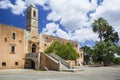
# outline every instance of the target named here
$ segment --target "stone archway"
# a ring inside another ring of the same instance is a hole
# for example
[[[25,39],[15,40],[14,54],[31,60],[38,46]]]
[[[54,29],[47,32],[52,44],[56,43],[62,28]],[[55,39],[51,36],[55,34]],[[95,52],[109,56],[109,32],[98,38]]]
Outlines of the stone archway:
[[[31,69],[35,69],[35,62],[34,61],[30,59],[30,67]]]
[[[36,44],[32,44],[32,53],[36,52]]]
[[[35,62],[31,59],[25,59],[25,63],[24,67],[27,69],[35,69]]]

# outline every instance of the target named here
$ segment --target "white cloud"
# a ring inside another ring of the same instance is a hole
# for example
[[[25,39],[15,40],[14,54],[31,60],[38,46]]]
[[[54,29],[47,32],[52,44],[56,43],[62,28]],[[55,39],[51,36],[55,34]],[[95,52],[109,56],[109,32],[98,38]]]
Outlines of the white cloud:
[[[25,1],[20,0],[16,0],[15,5],[13,5],[11,6],[12,12],[15,14],[19,14],[17,15],[22,14],[24,15],[24,13],[23,13],[26,8],[27,8],[25,3],[23,2]]]
[[[53,11],[47,16],[48,21],[49,20],[57,21],[60,20],[61,16],[60,15]]]
[[[12,5],[10,1],[8,0],[4,0],[0,1],[0,8],[5,9],[10,8]]]
[[[47,6],[44,5],[49,1],[47,0],[25,0],[25,2],[27,6],[32,5],[30,4],[38,5],[42,6],[44,10],[48,10],[51,9]]]
[[[85,12],[86,13],[84,9],[86,9],[85,7],[81,13],[81,8],[79,3],[80,3],[81,0],[74,0],[76,1],[71,0],[67,1],[68,0],[60,0],[59,2],[56,0],[49,0],[49,4],[51,9],[52,9],[52,11],[56,13],[56,14],[55,14],[52,16],[55,16],[55,18],[57,13],[59,15],[61,16],[61,22],[60,22],[64,27],[65,25],[66,30],[72,30],[81,25],[80,24],[81,21],[82,23],[83,19],[85,22],[86,18],[86,17],[82,15],[84,14],[85,16]],[[80,21],[79,24],[78,21]],[[53,20],[54,22],[54,17]]]
[[[53,21],[52,23],[48,23],[44,29],[43,29],[42,33],[51,35],[55,36],[54,32],[58,30],[59,29],[59,25],[54,23]]]
[[[22,0],[15,0],[15,4],[12,4],[10,0],[3,0],[1,1],[0,2],[0,8],[3,9],[9,9],[7,8],[11,9],[12,13],[18,15],[22,14],[23,16],[24,14],[24,12],[27,7],[28,6],[32,4],[40,5],[44,8],[43,9],[47,10],[49,8],[45,6],[45,2],[46,4],[47,0],[24,0],[26,1]]]
[[[74,32],[68,31],[68,33],[64,31],[61,29],[60,28],[59,24],[55,24],[53,21],[52,23],[48,23],[45,28],[44,28],[42,33],[45,34],[47,34],[55,36],[62,38],[76,41],[80,42],[84,42],[83,43],[87,40],[99,41],[98,40],[98,36],[97,38],[98,35],[94,33],[93,32],[91,28],[83,28],[79,29]]]
[[[25,0],[25,3],[28,5],[35,4],[43,6],[47,1],[48,0]]]
[[[44,29],[43,29],[42,33],[45,34],[56,36],[62,38],[67,39],[71,39],[68,37],[70,37],[66,32],[60,29],[59,24],[57,24],[53,22],[52,23],[48,23]]]
[[[56,33],[53,34],[59,37],[65,38],[66,40],[66,38],[72,40],[74,40],[80,42],[84,42],[86,40],[94,40],[92,41],[98,40],[97,35],[93,33],[92,29],[90,27],[90,23],[92,22],[88,22],[88,18],[89,19],[87,15],[87,13],[91,10],[93,10],[97,8],[97,2],[96,0],[92,0],[91,4],[88,0],[61,0],[59,2],[56,0],[49,0],[49,2],[48,2],[50,7],[52,11],[52,12],[48,14],[47,19],[49,20],[56,21],[60,20],[60,24],[68,31],[68,33],[60,29],[58,29]],[[86,29],[83,27],[87,27]],[[75,31],[74,32],[74,33],[71,32]]]
[[[60,0],[59,2],[56,0],[49,0],[49,4],[51,9],[52,9],[52,12],[47,16],[50,16],[51,14],[53,15],[51,16],[54,16],[54,18],[50,18],[54,21],[55,17],[56,17],[57,19],[57,15],[62,17],[61,18],[60,24],[64,26],[66,30],[69,30],[67,31],[72,30],[70,31],[75,30],[82,27],[83,25],[87,23],[86,21],[88,20],[87,13],[90,11],[88,10],[92,10],[96,8],[97,6],[96,2],[97,2],[96,0],[92,0],[91,4],[88,0],[68,0],[70,1],[66,0]],[[57,14],[53,14],[52,13],[55,12]],[[48,19],[49,21],[49,18]]]
[[[70,40],[71,38],[71,36],[66,32],[61,29],[58,29],[56,32],[56,36],[58,36],[58,37]]]
[[[4,0],[0,1],[0,8],[5,9],[10,8],[13,14],[18,14],[16,15],[23,14],[24,10],[26,9],[26,5],[24,1],[22,0],[16,0],[15,5],[13,4],[8,0]]]
[[[71,33],[71,36],[72,40],[75,40],[79,42],[83,42],[87,40],[88,40],[91,41],[89,40],[98,41],[98,36],[97,38],[98,35],[94,33],[93,32],[91,28],[83,28],[78,30],[77,30],[73,33]]]
[[[108,0],[104,0],[102,4],[102,5],[97,8],[95,13],[90,15],[92,16],[92,20],[94,20],[100,17],[102,17],[106,19],[111,26],[112,24],[112,26],[119,34],[120,37],[120,14],[119,16],[120,12],[120,6],[119,8],[120,4],[120,0],[115,1],[117,0],[110,1]]]
[[[54,21],[59,20],[58,15],[61,16],[60,20],[61,18],[60,24],[68,31],[69,39],[70,37],[73,41],[74,40],[81,42],[84,42],[86,40],[91,40],[95,41],[99,39],[98,38],[96,34],[94,33],[93,32],[91,26],[92,22],[96,19],[100,17],[101,17],[105,18],[108,22],[109,23],[110,23],[119,34],[120,36],[120,27],[119,29],[120,21],[120,9],[119,4],[120,6],[120,0],[108,1],[110,0],[104,0],[102,4],[98,6],[97,1],[98,0],[91,0],[91,2],[90,4],[88,0],[60,0],[59,2],[56,0],[49,0],[49,4],[52,11],[48,16],[47,18],[48,20],[52,20]],[[91,17],[90,21],[86,21],[90,19],[88,17],[87,14],[88,12],[92,10],[95,10],[95,13],[91,13],[90,15]],[[71,33],[71,31],[75,31],[75,33]],[[52,13],[55,12],[55,14]],[[85,28],[86,27],[88,28]]]

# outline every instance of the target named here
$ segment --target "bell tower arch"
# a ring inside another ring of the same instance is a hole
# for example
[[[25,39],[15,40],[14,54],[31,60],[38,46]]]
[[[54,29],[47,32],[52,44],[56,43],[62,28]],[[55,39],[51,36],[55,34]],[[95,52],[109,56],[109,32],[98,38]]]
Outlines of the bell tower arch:
[[[38,10],[34,5],[30,5],[27,9],[27,11],[26,16],[27,14],[26,19],[26,30],[31,32],[34,33],[38,33]]]

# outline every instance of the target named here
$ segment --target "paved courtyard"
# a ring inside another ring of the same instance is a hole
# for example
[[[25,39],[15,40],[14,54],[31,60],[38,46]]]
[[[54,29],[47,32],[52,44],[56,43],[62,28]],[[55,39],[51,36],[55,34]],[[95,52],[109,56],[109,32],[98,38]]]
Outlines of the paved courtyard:
[[[120,80],[120,67],[83,67],[78,69],[84,69],[84,71],[72,72],[64,72],[48,71],[36,71],[32,70],[20,69],[16,69],[4,70],[0,70],[0,80]]]

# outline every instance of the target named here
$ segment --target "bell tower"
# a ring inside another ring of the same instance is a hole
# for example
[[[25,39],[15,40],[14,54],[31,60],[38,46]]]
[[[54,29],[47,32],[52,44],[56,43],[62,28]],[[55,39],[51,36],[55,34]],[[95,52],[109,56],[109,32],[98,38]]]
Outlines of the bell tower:
[[[31,32],[34,33],[38,33],[38,10],[34,5],[30,5],[27,9],[27,13],[26,16],[27,14],[26,21],[26,30]]]

